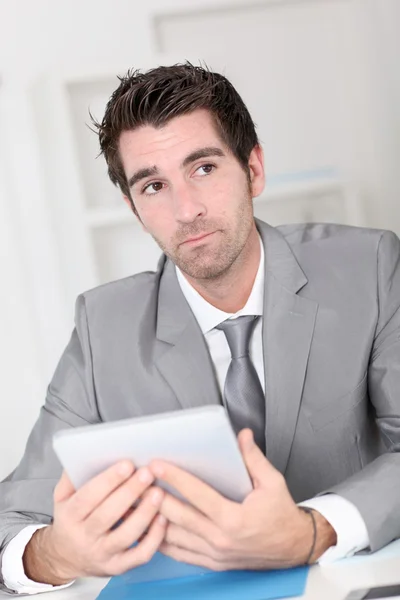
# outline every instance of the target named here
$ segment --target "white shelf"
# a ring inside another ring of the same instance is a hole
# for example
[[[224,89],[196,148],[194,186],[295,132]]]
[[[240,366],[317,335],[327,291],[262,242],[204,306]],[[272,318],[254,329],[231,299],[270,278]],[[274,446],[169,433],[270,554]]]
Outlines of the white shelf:
[[[325,195],[334,192],[343,191],[344,183],[338,178],[320,178],[298,181],[293,180],[292,182],[277,184],[270,184],[268,187],[268,177],[266,188],[262,195],[254,201],[266,202],[278,200],[282,198],[299,197],[309,196],[308,197]]]
[[[115,226],[127,224],[139,224],[137,218],[127,206],[123,205],[121,207],[111,208],[97,208],[87,209],[85,217],[87,226],[94,229],[112,226]],[[121,198],[121,204],[123,202]]]

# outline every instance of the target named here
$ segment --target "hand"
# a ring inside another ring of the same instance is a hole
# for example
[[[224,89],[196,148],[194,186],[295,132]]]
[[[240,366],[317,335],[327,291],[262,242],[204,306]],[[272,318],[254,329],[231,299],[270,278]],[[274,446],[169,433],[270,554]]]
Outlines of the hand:
[[[160,548],[161,552],[177,560],[215,570],[284,568],[305,563],[312,545],[313,529],[310,515],[299,509],[289,493],[284,478],[269,462],[255,444],[251,430],[243,430],[239,435],[239,444],[246,465],[253,482],[254,489],[241,504],[228,500],[197,478],[174,466],[162,461],[155,461],[149,466],[154,475],[179,491],[191,504],[187,504],[168,494],[165,495],[160,511],[169,522],[165,538]],[[321,515],[316,513],[320,539],[313,556],[314,560],[328,547],[336,542],[334,531]]]
[[[113,466],[91,480],[76,492],[65,472],[62,476],[54,491],[54,517],[53,524],[36,532],[27,546],[24,556],[24,565],[27,576],[36,581],[59,585],[81,576],[107,576],[119,574],[139,565],[148,562],[159,547],[164,537],[166,529],[166,519],[158,514],[164,495],[162,490],[153,486],[154,478],[148,468],[139,469],[136,473],[133,464],[125,460]],[[130,548],[140,537],[141,541],[134,548]],[[131,507],[140,500],[137,507]]]

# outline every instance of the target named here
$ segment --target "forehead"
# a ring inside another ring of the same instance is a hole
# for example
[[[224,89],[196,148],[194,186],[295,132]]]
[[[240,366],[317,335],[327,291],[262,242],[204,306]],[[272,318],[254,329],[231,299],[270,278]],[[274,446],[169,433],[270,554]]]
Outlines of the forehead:
[[[212,117],[208,111],[201,109],[188,114],[173,118],[167,124],[160,128],[156,128],[150,125],[143,126],[132,131],[126,131],[121,134],[119,142],[119,152],[126,173],[141,166],[150,164],[161,165],[176,160],[181,162],[184,157],[194,150],[200,147],[216,146],[226,150],[225,146],[221,140]]]

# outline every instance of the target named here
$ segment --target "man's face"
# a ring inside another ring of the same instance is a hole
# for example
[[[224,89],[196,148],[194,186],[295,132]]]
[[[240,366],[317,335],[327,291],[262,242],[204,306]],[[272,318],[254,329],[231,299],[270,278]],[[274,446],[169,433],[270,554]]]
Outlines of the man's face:
[[[151,126],[144,126],[133,131],[126,131],[121,135],[119,149],[126,176],[130,186],[131,196],[141,222],[165,253],[184,273],[195,279],[215,278],[227,271],[240,255],[254,226],[251,188],[248,177],[234,156],[219,138],[210,114],[204,110],[197,110],[189,114],[174,118],[159,130]]]

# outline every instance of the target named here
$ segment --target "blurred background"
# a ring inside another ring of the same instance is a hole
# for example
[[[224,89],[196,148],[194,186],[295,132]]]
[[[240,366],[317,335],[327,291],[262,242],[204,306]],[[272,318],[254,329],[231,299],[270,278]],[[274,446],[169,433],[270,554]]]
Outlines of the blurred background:
[[[109,96],[118,84],[117,76],[131,67],[146,69],[161,64],[201,60],[230,78],[249,107],[265,150],[268,185],[262,197],[255,202],[255,213],[272,224],[303,221],[330,221],[400,231],[400,0],[173,0],[0,0],[0,478],[6,476],[19,461],[28,435],[44,399],[46,387],[73,328],[74,301],[79,293],[95,285],[154,267],[160,251],[143,232],[107,178],[104,160],[98,157],[97,137],[88,129],[88,108],[99,119]]]

